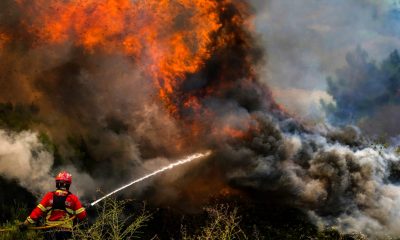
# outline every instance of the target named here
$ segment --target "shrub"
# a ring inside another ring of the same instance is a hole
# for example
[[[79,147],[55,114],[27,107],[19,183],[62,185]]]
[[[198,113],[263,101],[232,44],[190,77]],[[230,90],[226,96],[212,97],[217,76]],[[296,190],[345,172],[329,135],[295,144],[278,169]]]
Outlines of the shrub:
[[[146,211],[144,207],[139,215],[125,213],[125,207],[128,201],[120,201],[111,198],[106,200],[97,207],[98,216],[93,224],[89,226],[84,222],[75,226],[73,231],[74,239],[85,240],[116,240],[138,238],[142,232],[138,231],[151,219],[151,215]]]
[[[209,219],[204,227],[200,228],[200,232],[191,236],[190,237],[186,231],[186,228],[183,227],[181,231],[182,239],[185,240],[223,240],[244,239],[248,239],[248,238],[240,226],[240,222],[241,218],[237,215],[237,208],[232,209],[226,205],[219,205],[215,207],[206,208],[205,211],[207,212]]]
[[[0,240],[17,240],[15,239],[23,240],[21,239],[30,240],[39,240],[43,239],[42,233],[40,231],[28,230],[23,232],[19,231],[18,226],[21,222],[17,220],[16,220],[12,223],[7,223],[2,225],[0,229],[8,229],[11,231],[0,232]]]

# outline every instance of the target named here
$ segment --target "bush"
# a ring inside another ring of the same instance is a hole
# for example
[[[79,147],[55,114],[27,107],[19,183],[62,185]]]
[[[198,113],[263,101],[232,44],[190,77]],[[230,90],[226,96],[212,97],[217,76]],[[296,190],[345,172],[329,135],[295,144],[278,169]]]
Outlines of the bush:
[[[237,208],[231,209],[226,205],[219,205],[212,208],[207,208],[205,209],[208,215],[209,219],[204,227],[200,228],[200,232],[191,236],[187,235],[186,228],[183,227],[181,231],[182,237],[183,240],[223,240],[244,239],[248,239],[248,238],[240,226],[240,218],[237,213]]]
[[[43,239],[40,231],[34,231],[30,230],[23,232],[19,231],[18,226],[20,224],[24,221],[28,213],[26,205],[14,201],[14,204],[10,204],[7,208],[9,213],[9,219],[16,219],[10,222],[8,221],[1,225],[0,229],[7,229],[11,231],[0,231],[0,240],[14,240],[18,239],[37,240]],[[0,209],[6,209],[6,206],[2,206]]]
[[[28,230],[23,232],[19,231],[18,226],[18,225],[22,223],[22,222],[16,220],[13,222],[7,223],[2,225],[0,229],[6,229],[11,231],[8,231],[0,232],[0,240],[17,240],[15,239],[23,240],[21,239],[30,240],[39,240],[43,239],[42,232],[40,231]]]
[[[97,207],[98,215],[94,223],[89,226],[84,222],[75,226],[73,231],[74,239],[85,240],[116,240],[138,238],[142,232],[138,231],[151,219],[151,215],[144,208],[138,216],[134,214],[125,214],[125,207],[128,201],[120,201],[111,198],[105,200],[102,204]]]

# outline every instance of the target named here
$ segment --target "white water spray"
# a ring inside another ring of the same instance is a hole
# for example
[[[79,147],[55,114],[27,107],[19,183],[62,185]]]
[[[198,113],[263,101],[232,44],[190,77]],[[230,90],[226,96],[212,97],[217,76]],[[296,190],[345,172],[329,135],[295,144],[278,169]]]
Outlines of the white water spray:
[[[189,156],[183,159],[169,165],[151,173],[145,176],[135,180],[111,192],[90,204],[92,206],[96,205],[96,204],[114,194],[132,185],[140,182],[146,179],[168,170],[175,168],[177,166],[185,164],[197,159],[209,156],[211,153],[211,151],[208,151],[204,153],[197,153]]]

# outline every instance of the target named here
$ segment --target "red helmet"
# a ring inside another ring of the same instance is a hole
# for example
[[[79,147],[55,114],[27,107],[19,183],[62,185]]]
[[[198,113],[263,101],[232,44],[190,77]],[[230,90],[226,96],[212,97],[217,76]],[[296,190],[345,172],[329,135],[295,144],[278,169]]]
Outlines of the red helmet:
[[[69,173],[65,171],[61,171],[56,177],[55,180],[58,181],[65,182],[71,184],[72,182],[72,175]]]

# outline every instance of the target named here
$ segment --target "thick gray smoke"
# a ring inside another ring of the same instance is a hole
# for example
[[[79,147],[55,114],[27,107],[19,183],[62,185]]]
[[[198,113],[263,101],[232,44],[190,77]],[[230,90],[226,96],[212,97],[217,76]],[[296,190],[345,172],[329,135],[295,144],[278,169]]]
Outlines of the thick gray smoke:
[[[256,196],[265,194],[269,200],[287,204],[305,209],[315,221],[323,226],[335,226],[345,232],[362,232],[374,237],[379,236],[400,234],[397,227],[400,220],[398,213],[400,209],[400,188],[395,181],[391,183],[391,168],[399,163],[399,156],[393,152],[382,148],[363,145],[356,129],[349,128],[342,131],[332,129],[325,133],[306,133],[302,131],[297,131],[294,123],[287,122],[275,123],[270,118],[260,115],[264,127],[263,131],[247,143],[239,142],[223,153],[241,159],[247,159],[246,164],[237,171],[233,171],[228,174],[228,178],[233,186],[242,188],[247,192],[257,192]]]

